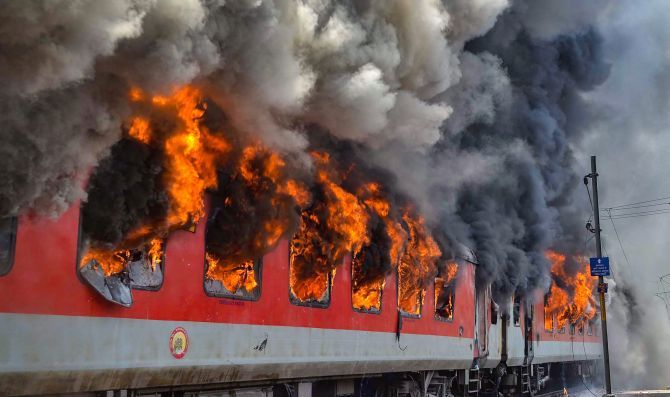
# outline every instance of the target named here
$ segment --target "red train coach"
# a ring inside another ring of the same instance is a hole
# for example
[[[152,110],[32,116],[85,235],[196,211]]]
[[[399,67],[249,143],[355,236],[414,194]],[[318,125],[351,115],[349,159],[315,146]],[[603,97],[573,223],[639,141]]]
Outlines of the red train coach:
[[[0,395],[24,395],[98,392],[122,390],[138,393],[255,387],[260,393],[279,394],[294,387],[301,395],[365,395],[366,386],[362,379],[376,379],[397,390],[409,389],[466,395],[475,394],[494,383],[501,390],[521,393],[539,389],[550,375],[552,363],[570,363],[585,373],[599,357],[598,335],[589,330],[572,333],[545,327],[542,299],[511,300],[508,305],[493,302],[487,289],[476,290],[474,258],[461,259],[452,299],[454,306],[448,319],[435,312],[434,284],[426,289],[420,316],[407,316],[399,311],[396,275],[386,277],[380,312],[366,312],[352,309],[351,261],[346,259],[335,274],[327,301],[319,306],[293,303],[289,286],[289,242],[283,241],[258,264],[258,293],[252,297],[222,296],[212,292],[205,282],[205,222],[193,231],[176,231],[166,241],[161,282],[149,290],[137,284],[129,308],[116,305],[103,298],[78,276],[79,206],[75,205],[55,220],[26,216],[2,223],[0,269]]]

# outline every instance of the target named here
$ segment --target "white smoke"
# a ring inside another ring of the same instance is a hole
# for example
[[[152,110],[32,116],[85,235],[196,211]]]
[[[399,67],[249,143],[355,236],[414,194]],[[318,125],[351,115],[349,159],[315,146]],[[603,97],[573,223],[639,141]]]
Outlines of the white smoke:
[[[85,79],[95,77],[94,63],[98,57],[113,54],[120,40],[137,37],[142,33],[142,21],[145,14],[147,5],[137,4],[130,1],[99,2],[73,2],[65,0],[45,2],[38,1],[14,2],[5,3],[0,11],[0,42],[2,49],[0,60],[0,80],[3,94],[26,96],[38,94],[42,91],[60,89],[69,84],[75,84]]]
[[[1,213],[6,214],[33,207],[40,211],[54,213],[82,194],[71,182],[73,176],[85,174],[120,136],[119,127],[126,115],[123,93],[134,85],[150,92],[165,93],[181,84],[200,84],[229,115],[234,126],[283,151],[301,154],[309,139],[295,121],[314,122],[328,129],[336,137],[357,141],[377,150],[385,146],[398,146],[424,153],[441,138],[440,126],[453,114],[449,102],[435,97],[459,82],[463,73],[461,63],[463,42],[488,30],[508,3],[502,0],[441,2],[435,1],[368,1],[364,2],[304,1],[126,1],[100,3],[95,1],[15,2],[3,7],[0,17],[1,77],[0,101],[4,104],[2,141],[10,159],[3,160],[7,172],[2,180]],[[21,168],[17,158],[31,159],[31,166]],[[66,140],[76,151],[58,147]],[[27,114],[40,111],[40,121]],[[48,197],[55,197],[58,203],[48,204]]]

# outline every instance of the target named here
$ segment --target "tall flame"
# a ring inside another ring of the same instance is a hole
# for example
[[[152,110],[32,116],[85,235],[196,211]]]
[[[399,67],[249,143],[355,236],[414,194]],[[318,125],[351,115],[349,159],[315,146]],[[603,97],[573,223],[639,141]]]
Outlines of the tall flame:
[[[217,186],[216,167],[221,160],[232,148],[220,134],[212,134],[202,123],[202,117],[206,108],[199,90],[190,85],[174,91],[171,96],[165,97],[154,96],[150,98],[137,88],[132,88],[129,95],[133,102],[141,102],[148,106],[173,115],[178,121],[175,128],[161,144],[165,157],[163,180],[169,200],[168,214],[162,225],[142,225],[131,231],[118,246],[124,248],[119,250],[111,250],[93,247],[84,254],[80,262],[81,267],[85,266],[94,259],[103,269],[106,275],[116,274],[122,271],[128,264],[127,249],[134,249],[154,240],[164,238],[172,229],[195,224],[204,216],[204,194],[206,190]],[[143,116],[132,117],[128,133],[129,137],[146,144],[154,145],[155,133],[152,129],[150,120]]]
[[[401,216],[409,231],[409,239],[407,243],[407,247],[401,256],[398,269],[398,306],[402,312],[413,315],[420,315],[425,291],[425,282],[436,274],[436,264],[441,255],[438,245],[426,229],[423,218],[419,217],[412,217],[407,211]]]
[[[374,244],[366,246],[353,253],[352,262],[352,304],[355,309],[369,311],[381,311],[382,292],[384,287],[386,274],[383,269],[387,268],[382,262],[389,260],[388,269],[396,269],[400,253],[403,249],[407,236],[401,225],[392,218],[391,205],[384,195],[382,187],[379,183],[371,182],[363,185],[357,193],[370,213],[380,219],[383,226],[383,239],[388,240],[388,244]],[[385,248],[389,252],[382,252]]]
[[[448,262],[445,267],[438,275],[435,279],[435,311],[438,316],[445,319],[452,319],[454,314],[454,306],[455,292],[454,283],[458,270],[458,264],[455,262]]]
[[[368,181],[363,177],[350,177],[356,166],[348,163],[346,171],[325,151],[311,152],[315,167],[311,189],[288,175],[286,159],[259,143],[238,139],[226,140],[223,132],[210,130],[205,123],[208,104],[195,86],[184,86],[165,96],[149,94],[133,87],[127,95],[136,111],[128,121],[127,136],[161,153],[163,162],[160,177],[167,201],[166,216],[161,220],[143,220],[125,235],[122,242],[112,249],[91,243],[81,262],[81,267],[93,262],[102,267],[106,275],[118,274],[125,269],[140,248],[153,269],[161,263],[163,239],[172,231],[181,228],[193,228],[205,215],[205,193],[212,190],[212,205],[223,215],[212,233],[212,241],[207,241],[206,278],[218,281],[231,293],[254,290],[258,283],[254,261],[278,244],[281,238],[297,229],[290,242],[290,290],[293,297],[301,301],[326,301],[336,268],[348,254],[352,256],[352,301],[355,308],[365,310],[380,310],[385,277],[393,268],[398,270],[399,308],[406,313],[419,314],[427,282],[435,276],[441,252],[428,230],[423,219],[407,208],[394,206],[381,183]],[[255,227],[246,228],[242,242],[224,241],[226,219],[243,220],[248,214]],[[451,285],[457,266],[453,263],[437,280],[440,286]],[[263,208],[262,216],[255,217],[256,210]]]
[[[174,107],[179,118],[183,122],[183,127],[165,141],[164,150],[167,157],[166,173],[165,177],[168,195],[170,196],[170,207],[167,221],[170,226],[181,226],[190,223],[196,224],[204,215],[204,194],[206,189],[217,187],[216,166],[219,160],[229,152],[231,147],[221,136],[212,134],[200,122],[207,106],[202,101],[200,92],[195,88],[187,86],[175,92],[173,96],[161,101],[159,106],[168,107]]]
[[[284,197],[290,197],[295,205],[304,206],[309,202],[310,196],[306,188],[299,182],[285,177],[284,169],[286,164],[279,155],[258,144],[253,144],[244,148],[234,170],[233,178],[245,187],[244,197],[233,197],[229,195],[223,199],[224,211],[248,212],[253,213],[254,208],[249,208],[258,203],[252,200],[269,200],[262,205],[277,207],[282,205]],[[273,216],[260,220],[262,227],[256,229],[256,234],[248,241],[234,243],[235,247],[225,247],[229,257],[223,258],[208,249],[206,257],[207,265],[207,277],[221,282],[225,288],[234,293],[242,287],[241,281],[244,281],[245,291],[250,292],[256,285],[255,274],[253,270],[253,262],[260,256],[274,247],[290,227],[290,220],[286,217],[282,217],[280,212],[275,212]]]
[[[369,269],[365,266],[366,262],[366,256],[372,254],[367,251],[360,251],[352,258],[352,305],[355,309],[369,311],[381,311],[381,305],[382,293],[385,282],[385,274],[380,273],[369,275]],[[381,260],[378,258],[372,258],[372,260]]]
[[[576,324],[593,318],[596,313],[596,306],[593,291],[596,285],[596,279],[589,275],[586,265],[573,275],[569,275],[565,270],[566,256],[554,251],[548,251],[545,255],[552,264],[551,270],[553,279],[545,306],[545,313],[556,316],[557,328],[562,328],[569,324]],[[550,329],[553,324],[546,323],[551,316],[545,315],[545,328]],[[577,256],[574,260],[584,265],[585,259]]]
[[[329,277],[347,253],[359,251],[362,246],[369,243],[368,224],[370,217],[364,206],[355,196],[340,186],[337,174],[332,168],[330,156],[323,152],[313,152],[312,156],[317,167],[316,181],[322,197],[313,206],[302,213],[300,228],[293,238],[290,245],[290,283],[292,294],[300,301],[324,299],[327,292]]]

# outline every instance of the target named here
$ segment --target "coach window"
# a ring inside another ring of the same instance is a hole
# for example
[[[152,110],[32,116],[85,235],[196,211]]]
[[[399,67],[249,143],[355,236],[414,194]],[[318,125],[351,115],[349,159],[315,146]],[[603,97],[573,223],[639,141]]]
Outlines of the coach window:
[[[444,265],[440,266],[438,275],[434,280],[435,304],[435,319],[442,321],[453,321],[455,306],[455,297],[456,277],[458,269],[458,264],[451,262]]]
[[[383,270],[380,266],[375,266],[380,260],[373,247],[369,246],[362,249],[352,255],[351,268],[351,286],[352,306],[355,311],[363,313],[380,314],[382,307],[382,298],[385,281],[385,274]]]
[[[16,237],[16,227],[17,221],[15,217],[10,217],[6,218],[0,219],[0,276],[3,276],[9,273],[13,265]]]
[[[593,322],[592,320],[588,320],[587,325],[587,335],[592,336],[593,334]]]
[[[519,327],[520,325],[520,316],[521,300],[521,296],[517,294],[514,295],[513,304],[513,322],[514,326]]]
[[[220,259],[218,255],[214,252],[207,250],[205,256],[205,269],[204,286],[206,294],[213,297],[227,298],[245,300],[258,300],[260,296],[260,287],[262,260],[258,260],[240,261]]]
[[[573,323],[572,322],[569,326],[569,331],[570,335],[574,335],[575,333],[575,324]]]
[[[583,335],[584,333],[584,325],[583,321],[579,321],[581,322],[577,325],[577,334],[579,335]]]
[[[561,334],[565,334],[566,330],[566,326],[564,324],[562,327],[558,329],[558,333]]]
[[[491,300],[491,324],[493,325],[497,324],[498,319],[499,315],[499,306],[492,298]]]
[[[414,270],[409,266],[403,266],[402,262],[398,269],[398,307],[401,314],[408,317],[417,318],[421,317],[422,308],[426,290],[416,284]]]
[[[555,318],[554,314],[550,311],[549,310],[547,306],[547,302],[548,296],[545,296],[544,305],[544,327],[546,332],[552,333],[554,332],[555,322]]]
[[[206,225],[205,236],[205,261],[204,289],[206,294],[212,297],[245,300],[259,300],[261,291],[261,281],[262,259],[253,259],[234,257],[225,237],[231,235],[231,226],[232,220],[216,207],[217,203],[221,203],[225,200],[211,193],[212,210]]]
[[[289,246],[289,298],[291,303],[295,305],[322,308],[327,308],[330,304],[334,271],[335,265],[327,255],[314,247],[312,239],[298,231],[291,240]]]

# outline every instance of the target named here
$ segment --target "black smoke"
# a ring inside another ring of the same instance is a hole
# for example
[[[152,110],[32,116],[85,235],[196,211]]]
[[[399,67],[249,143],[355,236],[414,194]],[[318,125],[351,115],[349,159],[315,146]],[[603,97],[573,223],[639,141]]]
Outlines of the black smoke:
[[[500,158],[500,172],[485,183],[465,183],[457,198],[455,214],[466,226],[466,240],[470,238],[479,260],[478,281],[484,283],[493,282],[494,291],[500,296],[509,296],[515,292],[528,292],[539,286],[548,286],[550,265],[544,255],[546,249],[559,248],[569,253],[583,253],[583,223],[574,220],[575,208],[581,208],[580,214],[588,213],[589,208],[574,199],[576,189],[581,189],[581,176],[573,168],[574,158],[570,144],[571,137],[585,132],[570,128],[569,118],[581,116],[573,109],[575,98],[605,81],[610,70],[602,55],[602,38],[593,30],[570,35],[562,35],[550,40],[533,39],[523,27],[513,8],[500,17],[489,34],[466,43],[465,50],[477,55],[490,54],[498,58],[512,85],[509,103],[500,104],[493,119],[486,123],[478,122],[461,131],[447,135],[440,145],[451,150],[486,153]]]
[[[110,154],[94,170],[88,183],[88,200],[83,203],[81,211],[82,229],[83,235],[98,242],[116,245],[122,242],[129,232],[141,226],[161,221],[167,216],[168,200],[162,181],[163,157],[161,152],[133,139],[125,138],[112,147]]]

